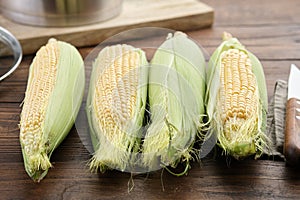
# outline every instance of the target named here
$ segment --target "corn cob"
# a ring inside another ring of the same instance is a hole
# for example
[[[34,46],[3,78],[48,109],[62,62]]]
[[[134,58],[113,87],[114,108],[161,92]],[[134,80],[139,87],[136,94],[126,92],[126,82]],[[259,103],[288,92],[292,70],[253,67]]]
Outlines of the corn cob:
[[[54,150],[67,135],[73,124],[79,109],[83,95],[84,85],[84,74],[83,61],[78,51],[71,45],[54,39],[50,39],[47,45],[42,47],[37,53],[31,65],[23,107],[21,114],[20,127],[20,140],[25,168],[29,176],[35,181],[39,181],[47,174],[48,170],[51,166],[50,157]]]
[[[230,34],[224,32],[224,41],[213,54],[209,62],[208,77],[208,87],[206,96],[207,112],[211,126],[211,130],[216,133],[220,146],[229,154],[238,159],[254,154],[258,157],[261,155],[262,151],[268,140],[265,134],[266,124],[267,98],[267,93],[265,80],[262,66],[256,57],[250,52],[246,50],[236,38],[232,38]]]
[[[143,124],[144,114],[146,104],[147,92],[147,60],[143,51],[128,45],[117,45],[104,48],[99,54],[93,66],[93,70],[92,74],[87,102],[87,113],[92,141],[95,152],[90,163],[90,169],[96,172],[99,168],[102,173],[108,168],[117,169],[123,171],[131,171],[133,161],[132,154],[138,153],[141,135],[141,128]]]
[[[157,50],[151,62],[151,66],[149,72],[149,101],[151,116],[151,122],[145,136],[142,151],[143,151],[142,162],[149,171],[168,166],[175,167],[181,161],[187,163],[187,167],[183,174],[185,173],[189,166],[189,162],[192,158],[191,156],[192,148],[204,111],[205,77],[205,62],[204,57],[199,47],[182,32],[176,32],[173,37],[171,33],[167,39]]]

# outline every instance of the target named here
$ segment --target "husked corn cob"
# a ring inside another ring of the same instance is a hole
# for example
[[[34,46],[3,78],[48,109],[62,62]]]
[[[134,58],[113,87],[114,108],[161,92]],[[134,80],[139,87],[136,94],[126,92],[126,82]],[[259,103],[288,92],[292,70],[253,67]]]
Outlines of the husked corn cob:
[[[31,65],[23,107],[21,114],[20,127],[20,140],[25,168],[29,176],[35,181],[40,181],[46,175],[48,170],[51,166],[50,157],[54,150],[66,136],[73,124],[79,109],[83,95],[84,83],[84,74],[83,61],[78,51],[72,46],[64,42],[57,41],[54,39],[50,39],[47,45],[42,47],[37,53]]]
[[[150,170],[154,170],[159,168],[168,166],[175,167],[181,161],[186,163],[189,168],[189,162],[192,158],[191,154],[196,135],[204,113],[205,76],[205,62],[204,57],[199,47],[182,32],[176,32],[174,35],[170,34],[166,41],[158,48],[151,62],[151,66],[149,72],[149,101],[151,117],[151,122],[144,139],[142,161],[144,166]],[[185,169],[184,174],[188,168]]]
[[[103,49],[99,54],[94,64],[87,103],[87,111],[88,119],[90,124],[91,136],[95,153],[90,163],[91,171],[99,169],[103,172],[107,168],[117,169],[123,171],[130,170],[132,159],[132,154],[138,152],[141,135],[141,128],[143,124],[144,114],[146,104],[147,92],[147,60],[143,51],[128,45],[115,45]]]
[[[221,85],[220,92],[219,96],[221,104],[221,108],[223,113],[221,117],[222,121],[225,125],[225,134],[226,138],[231,139],[230,132],[235,130],[239,125],[239,123],[243,123],[246,119],[252,118],[253,114],[255,116],[254,120],[257,120],[257,106],[259,102],[258,90],[255,76],[251,70],[252,66],[249,58],[244,52],[237,49],[230,49],[221,54]]]
[[[259,156],[267,142],[267,138],[265,134],[267,103],[267,94],[264,76],[262,67],[257,58],[243,47],[236,38],[231,38],[231,35],[225,33],[225,40],[214,53],[211,58],[208,73],[208,87],[206,99],[207,105],[207,111],[211,125],[212,130],[217,133],[220,146],[229,154],[238,159],[254,154]]]

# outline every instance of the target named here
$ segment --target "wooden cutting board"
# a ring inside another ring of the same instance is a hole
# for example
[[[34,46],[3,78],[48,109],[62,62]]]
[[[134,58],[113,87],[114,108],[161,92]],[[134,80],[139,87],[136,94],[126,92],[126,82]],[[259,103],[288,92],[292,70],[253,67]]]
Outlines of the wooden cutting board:
[[[96,45],[105,39],[113,35],[122,31],[134,28],[150,26],[153,27],[162,27],[185,31],[211,26],[213,22],[214,13],[212,8],[196,0],[124,0],[123,9],[119,16],[107,21],[100,23],[82,26],[57,28],[58,27],[36,27],[18,24],[7,19],[0,15],[0,25],[7,29],[15,35],[20,42],[22,46],[24,54],[30,54],[35,52],[43,45],[47,42],[51,36],[64,41],[69,42],[78,47]]]

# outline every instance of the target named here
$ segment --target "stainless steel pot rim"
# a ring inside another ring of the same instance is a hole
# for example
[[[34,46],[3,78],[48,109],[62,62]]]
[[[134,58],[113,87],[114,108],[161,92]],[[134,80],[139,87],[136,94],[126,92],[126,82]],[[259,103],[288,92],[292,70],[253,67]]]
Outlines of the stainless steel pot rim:
[[[0,0],[0,10],[2,15],[7,18],[15,22],[27,25],[35,26],[52,27],[80,26],[85,25],[102,22],[110,19],[117,16],[121,12],[122,8],[123,0],[114,0],[110,1],[106,0],[55,0],[38,0],[40,1],[32,0]]]
[[[12,50],[14,58],[14,61],[12,65],[7,72],[0,77],[0,81],[4,80],[7,77],[15,71],[21,62],[22,58],[22,49],[20,44],[18,40],[16,39],[14,35],[4,28],[0,26],[0,40],[9,46]]]

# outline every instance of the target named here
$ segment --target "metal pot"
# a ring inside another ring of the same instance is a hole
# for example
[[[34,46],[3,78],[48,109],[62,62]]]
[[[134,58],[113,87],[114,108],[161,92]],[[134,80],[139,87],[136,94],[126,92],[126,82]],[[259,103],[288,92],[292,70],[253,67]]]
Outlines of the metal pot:
[[[22,59],[22,50],[21,46],[19,42],[9,31],[2,27],[0,27],[0,82],[10,75],[10,74],[14,72],[19,65]]]
[[[43,26],[72,26],[83,25],[103,21],[111,18],[119,14],[121,10],[123,0],[0,0],[0,8],[3,15],[8,18],[16,22],[24,24]]]

